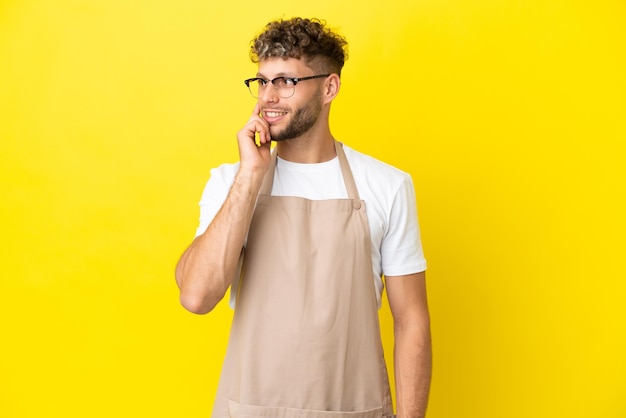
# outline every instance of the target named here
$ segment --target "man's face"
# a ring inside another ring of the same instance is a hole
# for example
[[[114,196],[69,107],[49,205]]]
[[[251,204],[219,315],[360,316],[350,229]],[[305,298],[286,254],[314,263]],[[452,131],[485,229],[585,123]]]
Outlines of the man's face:
[[[275,141],[281,141],[295,138],[301,136],[310,130],[317,121],[322,109],[322,87],[324,78],[303,81],[296,84],[294,95],[288,98],[282,98],[279,93],[270,82],[258,99],[263,118],[269,123],[271,139]],[[281,58],[275,58],[260,62],[257,76],[271,80],[277,77],[288,77],[295,78],[317,75],[300,60],[292,58],[285,60]]]

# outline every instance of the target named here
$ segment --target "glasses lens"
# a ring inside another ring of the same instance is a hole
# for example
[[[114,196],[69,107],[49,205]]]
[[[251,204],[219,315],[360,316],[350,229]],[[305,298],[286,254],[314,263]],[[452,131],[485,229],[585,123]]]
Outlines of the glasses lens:
[[[280,97],[284,98],[288,98],[294,95],[295,89],[295,85],[292,79],[280,77],[275,79],[273,83]]]
[[[260,97],[259,96],[259,89],[261,84],[261,80],[251,80],[248,82],[248,86],[250,93],[256,98]]]
[[[271,86],[281,98],[288,98],[294,95],[295,89],[295,84],[292,79],[280,77],[273,80],[273,82],[269,81],[265,81],[261,79],[257,79],[248,81],[248,87],[251,94],[256,98],[258,98],[264,94],[265,90]]]

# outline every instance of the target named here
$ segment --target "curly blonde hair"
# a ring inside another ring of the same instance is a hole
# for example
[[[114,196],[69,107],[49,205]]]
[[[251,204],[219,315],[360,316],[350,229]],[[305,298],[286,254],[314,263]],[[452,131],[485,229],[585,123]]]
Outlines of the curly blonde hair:
[[[271,58],[290,58],[303,59],[308,66],[317,71],[341,74],[341,70],[347,58],[347,41],[341,36],[326,27],[326,22],[318,19],[293,18],[288,20],[278,20],[268,23],[263,32],[251,41],[250,55],[252,62],[256,63]]]

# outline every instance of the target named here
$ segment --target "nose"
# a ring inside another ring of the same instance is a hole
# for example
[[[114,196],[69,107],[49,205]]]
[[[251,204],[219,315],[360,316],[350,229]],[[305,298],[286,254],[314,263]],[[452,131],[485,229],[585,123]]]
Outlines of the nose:
[[[259,100],[270,103],[276,102],[277,101],[279,96],[278,95],[277,90],[273,84],[272,83],[268,83],[264,88],[259,90]]]

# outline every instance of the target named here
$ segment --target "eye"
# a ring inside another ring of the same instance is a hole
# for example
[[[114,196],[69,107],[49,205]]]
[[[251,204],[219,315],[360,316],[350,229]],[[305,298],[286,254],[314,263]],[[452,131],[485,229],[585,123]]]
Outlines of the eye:
[[[266,86],[269,82],[270,81],[262,78],[257,78],[256,80],[259,84],[261,86]]]
[[[271,81],[278,88],[289,88],[295,85],[294,80],[290,78],[280,77],[278,77]]]

